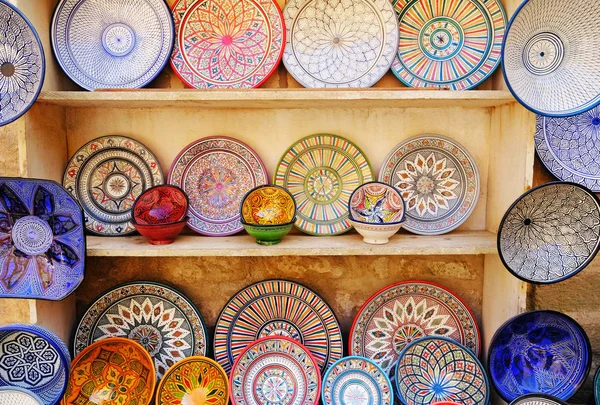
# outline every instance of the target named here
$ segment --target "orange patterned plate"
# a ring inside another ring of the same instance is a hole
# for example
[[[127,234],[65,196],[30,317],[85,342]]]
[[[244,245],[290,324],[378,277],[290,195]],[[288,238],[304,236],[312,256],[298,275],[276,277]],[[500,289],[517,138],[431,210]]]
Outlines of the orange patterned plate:
[[[241,207],[241,213],[243,221],[248,224],[261,225],[277,225],[288,224],[294,221],[296,210],[296,204],[292,195],[285,189],[281,187],[272,185],[263,185],[252,190],[244,197]]]

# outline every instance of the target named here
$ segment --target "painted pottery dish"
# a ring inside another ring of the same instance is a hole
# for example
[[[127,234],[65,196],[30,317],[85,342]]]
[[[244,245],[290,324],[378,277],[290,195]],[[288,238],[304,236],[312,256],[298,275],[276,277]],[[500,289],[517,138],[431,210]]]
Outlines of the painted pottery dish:
[[[536,113],[547,116],[569,116],[582,113],[600,104],[600,84],[597,73],[600,69],[600,54],[582,51],[598,47],[595,39],[600,33],[598,18],[600,14],[600,2],[590,2],[586,0],[525,0],[514,14],[508,26],[504,41],[502,53],[504,76],[510,90],[517,100],[527,108]]]
[[[335,235],[344,233],[352,227],[349,220],[348,205],[351,193],[359,186],[373,180],[373,170],[364,153],[354,144],[345,138],[329,134],[317,134],[302,139],[295,143],[285,152],[277,166],[274,182],[288,190],[297,202],[297,214],[296,227],[306,233],[314,235]]]
[[[432,336],[420,339],[406,346],[400,355],[396,367],[396,378],[397,390],[401,403],[405,405],[428,405],[433,402],[446,401],[475,405],[487,405],[490,400],[490,389],[487,375],[483,366],[474,354],[470,350],[453,340],[444,337]]]
[[[175,23],[177,38],[171,60],[173,69],[186,85],[193,88],[215,89],[224,88],[255,88],[264,83],[275,71],[281,59],[285,43],[285,29],[283,17],[276,0],[178,0],[173,9],[173,18]]]
[[[156,382],[156,377],[153,362],[147,351],[140,344],[125,338],[109,338],[97,342],[87,347],[73,360],[71,373],[63,400],[62,405],[94,404],[111,405],[149,405],[152,399]]]
[[[57,335],[46,329],[36,325],[28,325],[15,324],[0,327],[0,387],[6,387],[11,388],[16,387],[28,390],[41,399],[42,403],[50,405],[58,404],[65,391],[70,367],[70,357],[66,346]]]
[[[63,178],[63,185],[83,206],[88,232],[103,236],[120,236],[133,233],[135,230],[131,223],[133,203],[146,190],[164,182],[162,170],[156,157],[148,148],[133,139],[122,136],[105,136],[89,142],[80,148],[72,157],[66,168]]]
[[[158,385],[155,404],[158,405],[203,405],[207,404],[216,405],[227,405],[229,397],[229,383],[227,375],[220,365],[213,360],[206,357],[199,356],[195,356],[181,360],[169,369]]]
[[[570,317],[554,311],[532,311],[512,318],[499,328],[492,339],[488,355],[488,364],[491,380],[498,393],[505,401],[509,402],[524,394],[540,393],[554,396],[565,401],[572,397],[586,379],[591,365],[591,348],[589,340],[582,327]]]
[[[388,373],[392,370],[396,363],[399,355],[406,346],[418,339],[428,336],[448,337],[464,345],[478,356],[481,349],[481,337],[475,317],[467,306],[456,295],[442,287],[431,283],[420,281],[409,281],[391,285],[381,290],[368,299],[356,316],[350,332],[350,354],[366,357],[374,361]]]
[[[186,217],[189,204],[187,196],[183,190],[178,187],[171,185],[159,185],[145,191],[138,197],[133,206],[133,219],[137,225],[147,225],[170,224],[182,221]]]
[[[600,201],[592,192],[574,183],[548,183],[525,193],[509,208],[501,222],[497,237],[499,255],[504,265],[513,275],[526,282],[542,284],[556,283],[572,277],[585,268],[592,260],[600,247]]]
[[[141,235],[147,238],[149,243],[153,245],[164,245],[173,243],[178,235],[181,233],[187,224],[189,217],[185,217],[182,221],[164,224],[144,225],[137,224],[133,219],[132,224]]]
[[[240,204],[245,194],[257,186],[268,183],[268,178],[264,164],[258,155],[247,145],[235,139],[226,137],[208,137],[197,141],[189,145],[177,156],[172,165],[169,175],[169,183],[181,187],[189,197],[190,206],[188,213],[190,217],[188,224],[190,228],[201,234],[212,236],[222,236],[231,235],[239,232],[243,229],[240,219]]]
[[[397,52],[399,35],[395,11],[388,0],[348,0],[342,2],[338,0],[289,0],[283,11],[286,28],[286,45],[283,60],[287,70],[295,80],[305,87],[313,88],[338,87],[355,88],[373,86],[387,73]]]
[[[352,220],[359,222],[371,224],[394,224],[404,221],[405,207],[404,201],[399,190],[384,183],[376,182],[370,182],[360,186],[352,193],[349,204],[349,213]]]
[[[228,373],[231,369],[232,365],[247,345],[260,338],[272,336],[284,336],[295,339],[302,343],[314,356],[322,372],[343,356],[343,348],[341,328],[333,312],[324,300],[311,290],[294,282],[279,280],[271,280],[257,283],[245,288],[232,297],[221,312],[215,327],[214,349],[215,359]]]
[[[545,167],[559,180],[577,183],[596,193],[600,192],[600,107],[596,107],[590,111],[570,117],[560,118],[544,117],[538,115],[536,128],[535,143],[537,153]]]
[[[600,404],[600,367],[599,367],[596,372],[594,378],[593,384],[594,396],[595,404]]]
[[[375,405],[394,405],[394,396],[390,381],[386,372],[373,362],[365,358],[354,356],[350,356],[339,360],[327,371],[323,378],[322,387],[322,400],[325,405],[366,404]]]
[[[88,90],[104,88],[138,88],[146,86],[161,72],[168,62],[172,50],[175,34],[169,8],[164,0],[135,0],[114,2],[103,0],[60,0],[57,5],[51,25],[51,41],[55,56],[63,71],[78,85]]]
[[[2,89],[2,99],[0,103],[0,127],[15,121],[28,111],[37,99],[42,88],[45,76],[45,58],[42,44],[35,29],[28,19],[15,7],[9,3],[2,1],[0,5],[0,45],[2,49],[0,56],[0,89]]]
[[[124,337],[141,344],[152,357],[157,376],[160,379],[170,367],[183,358],[196,355],[205,355],[207,342],[206,326],[202,317],[192,302],[177,290],[161,284],[148,281],[140,281],[121,285],[104,293],[92,302],[79,322],[74,335],[73,352],[77,355],[94,342],[114,337]]]
[[[366,223],[350,220],[350,222],[355,230],[362,236],[365,243],[380,245],[389,243],[389,239],[397,233],[402,227],[402,223],[387,225],[389,224],[376,224]]]
[[[502,3],[498,0],[461,0],[449,2],[442,0],[392,0],[398,16],[399,29],[401,33],[397,55],[392,67],[392,72],[405,84],[410,87],[427,88],[445,88],[455,90],[467,90],[478,86],[492,74],[500,63],[501,50],[507,22],[507,18]]]
[[[533,394],[530,394],[522,396],[516,399],[509,404],[511,405],[567,405],[567,403],[555,397],[542,394],[537,393]]]
[[[250,191],[243,199],[241,205],[241,212],[242,222],[254,225],[283,225],[293,222],[296,214],[296,204],[292,195],[285,189],[281,187],[273,185],[262,185]]]
[[[259,405],[282,404],[315,405],[319,403],[321,384],[321,377],[317,362],[309,350],[297,341],[283,336],[271,336],[259,340],[248,345],[240,355],[233,367],[230,376],[231,400],[234,405]]]
[[[383,163],[378,180],[393,186],[400,190],[406,205],[406,220],[404,228],[414,233],[424,235],[438,235],[447,233],[457,228],[467,220],[475,208],[479,198],[480,186],[480,178],[475,160],[464,147],[452,139],[438,135],[421,135],[402,142],[392,150]]]
[[[280,243],[284,237],[291,231],[294,226],[294,222],[282,225],[252,225],[243,223],[243,227],[249,235],[255,238],[257,243],[263,245],[274,245]]]
[[[15,387],[0,387],[0,405],[44,405],[41,399],[30,391],[21,388]]]
[[[0,297],[57,300],[62,300],[74,291],[84,279],[86,247],[84,218],[82,208],[65,189],[55,182],[47,180],[0,178]]]

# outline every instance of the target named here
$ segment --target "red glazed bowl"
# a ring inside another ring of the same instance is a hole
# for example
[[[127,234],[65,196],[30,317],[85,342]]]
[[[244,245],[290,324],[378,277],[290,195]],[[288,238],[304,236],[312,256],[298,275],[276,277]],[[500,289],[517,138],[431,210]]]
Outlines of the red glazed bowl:
[[[151,188],[143,192],[135,201],[132,209],[134,222],[141,225],[173,224],[180,222],[186,217],[189,204],[188,197],[184,191],[180,188],[172,185],[160,185]]]
[[[182,231],[186,225],[188,217],[185,217],[182,221],[166,224],[148,225],[138,224],[132,219],[132,225],[136,228],[139,233],[147,238],[149,243],[155,245],[164,245],[173,243],[175,239]]]

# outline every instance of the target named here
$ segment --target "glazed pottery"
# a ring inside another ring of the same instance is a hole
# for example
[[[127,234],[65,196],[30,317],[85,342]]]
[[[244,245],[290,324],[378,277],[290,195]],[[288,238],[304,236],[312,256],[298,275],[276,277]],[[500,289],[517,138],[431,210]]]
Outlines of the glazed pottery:
[[[499,255],[504,265],[513,275],[526,282],[541,284],[556,283],[572,277],[585,268],[592,260],[600,248],[600,201],[593,193],[581,186],[573,183],[547,183],[525,193],[509,208],[501,222],[497,237]]]
[[[272,336],[285,336],[298,340],[309,350],[315,358],[322,372],[343,356],[343,348],[341,328],[333,312],[324,300],[311,290],[295,282],[279,280],[270,280],[257,283],[247,287],[233,296],[223,309],[215,325],[214,349],[215,359],[228,373],[231,369],[232,365],[247,345],[260,338]]]
[[[141,235],[147,238],[149,243],[153,245],[164,245],[173,243],[178,235],[182,232],[186,225],[189,218],[185,217],[182,221],[172,223],[149,225],[141,225],[132,220],[132,224]]]
[[[491,380],[498,393],[505,401],[509,402],[524,394],[537,393],[552,395],[564,401],[569,400],[584,382],[589,372],[591,364],[591,348],[589,340],[582,327],[570,317],[554,311],[532,311],[512,318],[498,329],[491,341],[488,356],[488,364]]]
[[[26,113],[36,101],[43,86],[46,65],[44,52],[42,44],[35,29],[28,19],[16,7],[3,0],[0,4],[0,46],[2,50],[0,54],[0,89],[2,89],[2,99],[0,111],[0,128],[16,120]]]
[[[509,404],[511,405],[567,405],[567,403],[553,396],[536,393],[534,394],[530,394],[524,395],[516,399]]]
[[[153,362],[147,351],[139,344],[129,339],[112,337],[96,342],[87,347],[73,360],[71,372],[62,405],[94,404],[101,405],[149,405],[152,399],[156,382],[156,377]]]
[[[273,185],[263,185],[255,188],[247,193],[244,197],[241,204],[241,213],[242,221],[248,224],[257,225],[281,225],[293,223],[296,213],[296,204],[292,195],[285,189],[281,187]]]
[[[389,243],[389,239],[399,231],[402,227],[402,223],[389,225],[385,224],[376,224],[366,223],[350,220],[351,224],[358,233],[363,237],[363,241],[369,244],[380,245]]]
[[[595,375],[594,376],[593,386],[594,394],[594,401],[596,405],[600,404],[600,366],[596,371]]]
[[[379,176],[379,181],[396,187],[400,192],[406,204],[406,221],[403,227],[413,233],[424,235],[438,235],[447,233],[457,228],[467,220],[475,208],[479,197],[480,187],[480,178],[475,160],[464,147],[452,139],[439,135],[428,134],[411,138],[399,144],[392,150],[384,161]]]
[[[370,87],[377,83],[389,69],[397,51],[399,33],[394,9],[388,0],[348,0],[342,2],[338,0],[289,0],[283,11],[286,28],[286,44],[283,61],[287,70],[302,86],[312,88],[331,88],[342,87],[349,88]]]
[[[55,182],[48,180],[0,178],[0,297],[57,300],[62,300],[73,292],[84,279],[86,247],[84,218],[82,208],[65,189]]]
[[[266,81],[275,71],[280,61],[285,43],[285,28],[282,14],[277,2],[272,0],[179,0],[174,4],[173,13],[177,36],[171,62],[173,69],[186,85],[193,88],[215,89],[230,88],[251,88],[258,87]]]
[[[135,229],[131,223],[132,215],[132,207],[136,199],[146,190],[164,182],[162,170],[156,157],[148,148],[133,139],[122,136],[105,136],[89,142],[80,148],[72,157],[68,164],[63,177],[63,186],[83,205],[87,229],[91,233],[103,236],[120,236],[134,233]]]
[[[142,345],[152,357],[158,378],[162,377],[167,370],[181,359],[192,356],[206,354],[207,336],[206,325],[200,313],[191,301],[178,291],[165,285],[149,281],[141,281],[120,285],[102,294],[93,301],[80,320],[75,331],[73,343],[73,352],[77,355],[94,342],[113,337],[125,337]]]
[[[138,225],[147,225],[170,224],[182,221],[186,217],[189,204],[187,196],[183,190],[178,187],[170,185],[160,185],[147,190],[140,195],[134,203],[133,208],[133,220]]]
[[[294,226],[294,222],[282,225],[253,225],[247,224],[242,221],[243,227],[249,235],[255,238],[257,243],[263,245],[272,245],[279,244],[282,240],[282,238],[288,234]]]
[[[160,73],[168,62],[175,36],[172,19],[167,4],[162,0],[139,0],[119,1],[93,0],[60,0],[57,5],[51,25],[51,41],[56,59],[67,76],[80,86],[88,90],[112,88],[138,88],[146,86]]]
[[[432,283],[420,281],[409,281],[391,285],[381,290],[368,299],[356,316],[350,332],[349,354],[370,358],[387,372],[391,372],[397,361],[399,355],[406,346],[418,339],[428,336],[436,336],[449,338],[463,344],[477,356],[481,349],[481,337],[475,317],[467,306],[454,294],[448,290]]]
[[[30,391],[21,388],[15,387],[0,387],[0,405],[44,405],[41,399]]]

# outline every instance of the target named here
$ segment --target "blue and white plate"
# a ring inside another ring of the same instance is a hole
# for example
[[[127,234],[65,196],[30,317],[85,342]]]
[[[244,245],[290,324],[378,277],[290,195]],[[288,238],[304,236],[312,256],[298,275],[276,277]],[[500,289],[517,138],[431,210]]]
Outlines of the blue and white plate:
[[[0,387],[0,405],[44,405],[40,398],[36,395],[30,391],[21,388],[15,387]]]

